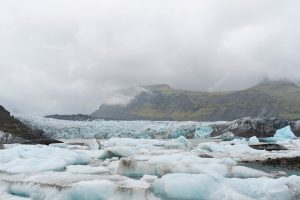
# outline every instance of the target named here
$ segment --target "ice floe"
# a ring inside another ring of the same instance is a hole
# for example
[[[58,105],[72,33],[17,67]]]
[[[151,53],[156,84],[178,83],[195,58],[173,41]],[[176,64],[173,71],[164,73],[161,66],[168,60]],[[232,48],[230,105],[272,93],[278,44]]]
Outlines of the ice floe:
[[[12,145],[0,150],[0,199],[31,200],[95,200],[99,199],[116,200],[130,199],[143,200],[187,200],[196,199],[213,200],[217,199],[238,200],[242,199],[249,200],[259,199],[264,200],[272,199],[291,200],[299,198],[300,194],[300,176],[288,176],[283,172],[267,172],[241,165],[246,161],[266,160],[270,158],[296,157],[300,155],[300,143],[298,138],[279,141],[288,150],[274,151],[258,150],[250,147],[251,144],[259,144],[258,138],[253,137],[248,140],[241,138],[228,141],[189,140],[183,136],[172,139],[153,139],[113,138],[106,140],[93,139],[89,140],[65,140],[63,144],[39,145]]]

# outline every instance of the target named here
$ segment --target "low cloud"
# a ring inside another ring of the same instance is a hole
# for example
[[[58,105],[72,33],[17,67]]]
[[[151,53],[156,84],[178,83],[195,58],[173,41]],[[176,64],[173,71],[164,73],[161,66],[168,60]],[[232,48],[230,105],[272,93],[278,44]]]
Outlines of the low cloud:
[[[177,88],[197,90],[235,90],[251,86],[264,78],[300,80],[299,58],[298,54],[300,46],[299,27],[300,14],[298,10],[300,1],[258,0],[247,1],[241,0],[210,0],[190,1],[168,0],[164,1],[154,0],[150,1],[132,0],[127,1],[117,0],[90,1],[76,0],[31,0],[23,1],[0,1],[0,103],[16,112],[44,114],[55,113],[91,113],[103,102],[112,91],[139,85],[165,83]]]

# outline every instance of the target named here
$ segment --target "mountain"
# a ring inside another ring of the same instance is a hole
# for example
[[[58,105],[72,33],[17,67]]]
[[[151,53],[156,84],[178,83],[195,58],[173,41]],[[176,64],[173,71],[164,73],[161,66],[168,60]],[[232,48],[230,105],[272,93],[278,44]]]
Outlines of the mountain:
[[[139,86],[139,89],[135,88],[131,89],[138,92],[134,92],[135,96],[125,95],[130,93],[128,88],[126,92],[120,91],[121,95],[116,95],[117,97],[126,99],[122,104],[120,99],[113,103],[107,102],[102,104],[91,116],[98,118],[122,120],[190,120],[209,121],[224,120],[228,121],[244,117],[278,117],[291,120],[300,119],[300,87],[293,83],[288,81],[265,81],[257,85],[244,90],[228,92],[206,92],[179,90],[166,85],[161,85]]]

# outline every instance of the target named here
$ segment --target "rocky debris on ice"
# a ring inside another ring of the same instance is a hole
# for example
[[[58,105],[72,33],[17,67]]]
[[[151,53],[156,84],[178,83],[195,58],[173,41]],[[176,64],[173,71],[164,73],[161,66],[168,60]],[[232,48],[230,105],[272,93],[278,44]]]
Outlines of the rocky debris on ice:
[[[265,165],[276,166],[283,167],[288,169],[299,170],[300,168],[300,156],[296,156],[298,157],[281,158],[270,158],[259,162],[260,164]]]
[[[286,150],[288,149],[283,146],[279,144],[271,143],[259,143],[257,144],[250,144],[249,146],[254,149],[260,150],[275,151]]]
[[[295,147],[298,143],[295,144],[289,143],[289,149],[286,149],[283,145],[277,144],[264,143],[260,143],[253,145],[248,145],[248,142],[245,140],[236,139],[229,142],[225,141],[221,142],[205,142],[201,143],[194,149],[191,151],[199,154],[203,154],[203,153],[211,155],[216,158],[228,157],[236,161],[240,162],[247,161],[260,160],[264,160],[270,157],[274,158],[295,157],[300,156],[299,150]]]
[[[165,159],[159,159],[155,158],[147,161],[138,161],[131,159],[121,159],[118,168],[117,172],[119,174],[131,177],[141,177],[146,174],[160,177],[167,174],[176,173],[202,174],[219,174],[225,177],[253,178],[264,176],[272,177],[272,175],[256,170],[241,166],[233,166],[228,164],[230,163],[234,164],[234,161],[230,161],[227,163],[223,161],[214,159],[203,159],[201,160],[198,156],[198,161],[195,156],[195,160],[191,161],[192,157],[188,159],[179,159],[172,160],[172,155],[169,161]]]
[[[234,121],[223,124],[218,124],[212,125],[214,131],[212,132],[212,136],[218,136],[224,134],[222,133],[230,132],[234,133],[235,136],[242,137],[246,137],[248,138],[254,136],[261,138],[268,137],[273,137],[276,131],[277,130],[283,128],[287,126],[291,126],[294,132],[295,131],[298,135],[298,132],[300,136],[300,125],[299,127],[300,122],[291,121],[277,118],[273,117],[269,118],[263,117],[259,117],[255,118],[245,117],[247,118],[243,118],[235,120]]]

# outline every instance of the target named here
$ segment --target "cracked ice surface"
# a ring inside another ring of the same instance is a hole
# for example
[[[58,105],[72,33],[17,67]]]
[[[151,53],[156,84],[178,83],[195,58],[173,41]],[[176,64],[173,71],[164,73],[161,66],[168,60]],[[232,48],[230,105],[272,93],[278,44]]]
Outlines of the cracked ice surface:
[[[300,199],[300,176],[284,176],[276,177],[276,173],[271,173],[258,170],[239,165],[239,161],[256,160],[264,160],[268,158],[276,158],[300,156],[300,139],[295,139],[280,142],[290,150],[268,152],[270,151],[252,149],[248,145],[248,141],[241,139],[236,139],[232,141],[216,142],[205,142],[188,140],[182,136],[176,139],[163,140],[153,139],[113,138],[106,140],[77,140],[76,145],[73,140],[65,140],[65,144],[53,144],[49,146],[39,145],[10,145],[0,151],[0,199],[11,199],[18,200],[22,199],[43,200],[95,200],[99,199],[116,200],[131,199],[142,200],[146,199],[151,200],[161,199],[166,200],[179,200],[204,199],[211,200],[220,199],[237,200],[244,199],[248,200],[258,199],[265,200],[272,199],[285,200]]]
[[[60,139],[64,138],[69,139],[75,139],[82,138],[90,139],[94,138],[101,139],[105,139],[113,137],[144,138],[150,138],[165,139],[176,138],[182,135],[188,138],[199,138],[208,137],[214,129],[210,128],[212,124],[220,124],[226,122],[196,122],[188,121],[184,122],[166,121],[106,121],[102,120],[86,121],[72,121],[51,119],[42,117],[23,115],[17,115],[18,118],[26,124],[35,129],[40,129],[45,131],[46,136],[53,138]]]

